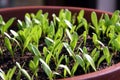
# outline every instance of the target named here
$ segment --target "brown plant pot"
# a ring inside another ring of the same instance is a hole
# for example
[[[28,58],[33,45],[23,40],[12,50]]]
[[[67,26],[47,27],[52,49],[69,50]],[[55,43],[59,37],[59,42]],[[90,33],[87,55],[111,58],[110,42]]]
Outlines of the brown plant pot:
[[[50,16],[49,15],[50,19],[52,16],[50,15],[54,13],[58,14],[59,10],[62,9],[69,9],[69,10],[73,12],[71,13],[77,13],[81,10],[83,10],[81,9],[85,10],[85,17],[89,22],[90,20],[90,15],[92,11],[95,11],[96,12],[98,17],[102,16],[101,15],[101,14],[106,13],[110,15],[112,15],[112,13],[107,12],[93,9],[83,8],[68,7],[64,7],[48,6],[28,6],[26,7],[20,7],[10,8],[6,8],[0,9],[0,15],[2,15],[5,21],[6,20],[7,20],[11,18],[12,17],[17,17],[15,18],[23,20],[24,18],[25,13],[35,13],[39,10],[42,9],[44,13],[45,12],[48,12]],[[108,68],[98,71],[90,73],[83,75],[72,77],[63,79],[66,80],[82,80],[80,79],[85,80],[120,80],[120,63],[119,63],[117,64],[116,64]],[[16,25],[15,23],[14,26]]]

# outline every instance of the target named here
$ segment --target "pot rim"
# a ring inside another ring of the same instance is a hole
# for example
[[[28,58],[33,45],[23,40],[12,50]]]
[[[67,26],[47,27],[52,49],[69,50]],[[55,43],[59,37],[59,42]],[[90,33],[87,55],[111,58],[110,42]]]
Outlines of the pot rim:
[[[37,8],[46,9],[44,8],[49,9],[62,9],[60,8],[65,9],[71,9],[78,10],[82,10],[82,9],[86,11],[93,11],[101,13],[106,13],[110,15],[112,15],[112,12],[108,12],[108,11],[101,10],[90,8],[79,7],[65,6],[19,6],[15,7],[12,7],[0,8],[0,12],[8,10],[7,11],[16,10],[20,9],[19,10],[34,9]]]
[[[6,12],[19,10],[22,11],[20,10],[33,9],[40,9],[38,8],[43,9],[52,9],[50,10],[56,9],[54,10],[63,9],[78,10],[82,10],[82,9],[86,11],[90,11],[90,12],[94,11],[101,14],[104,13],[108,13],[106,14],[112,15],[112,13],[110,12],[105,11],[101,10],[94,9],[88,8],[74,7],[59,6],[22,6],[18,7],[14,7],[6,8],[1,8],[0,11],[0,15],[2,12]],[[111,76],[111,73],[117,73],[115,72],[120,73],[120,62],[118,63],[113,65],[109,67],[99,71],[93,72],[86,74],[76,76],[68,78],[64,78],[64,80],[68,79],[71,80],[76,79],[74,80],[83,79],[91,79],[89,80],[96,78],[98,78],[98,76],[103,77],[99,79],[105,79],[103,78]],[[115,78],[114,75],[111,77]],[[118,74],[117,74],[118,76],[120,75]]]

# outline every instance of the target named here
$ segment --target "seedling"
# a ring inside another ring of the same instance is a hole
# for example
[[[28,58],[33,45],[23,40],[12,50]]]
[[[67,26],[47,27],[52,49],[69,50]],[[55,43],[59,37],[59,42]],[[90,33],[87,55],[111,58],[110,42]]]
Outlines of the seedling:
[[[14,52],[12,48],[12,45],[10,41],[6,36],[5,39],[5,44],[8,50],[10,51],[12,58],[14,58]]]
[[[19,69],[24,75],[24,77],[25,75],[28,80],[32,80],[32,79],[26,70],[22,68],[20,64],[17,62],[16,61],[16,65]]]
[[[43,13],[40,9],[36,14],[32,13],[26,13],[25,15],[25,19],[26,20],[22,21],[18,19],[18,30],[12,30],[11,28],[9,32],[9,28],[12,24],[15,19],[16,18],[11,18],[6,23],[3,19],[1,15],[0,18],[0,29],[1,37],[0,35],[1,40],[0,42],[4,42],[5,44],[0,45],[0,56],[5,57],[3,56],[8,50],[12,57],[16,60],[17,55],[19,55],[21,61],[22,58],[31,56],[31,57],[27,59],[29,63],[26,70],[26,65],[25,68],[24,69],[24,65],[20,65],[21,63],[16,62],[16,65],[18,68],[15,67],[5,72],[1,69],[0,72],[1,79],[6,80],[11,80],[14,74],[17,75],[16,79],[19,80],[23,77],[29,80],[39,79],[39,69],[48,76],[47,80],[48,79],[52,80],[58,78],[55,76],[59,76],[61,78],[65,78],[69,76],[73,76],[78,72],[82,70],[85,73],[90,72],[90,70],[94,71],[98,71],[97,70],[102,63],[102,62],[106,62],[107,66],[111,66],[113,57],[117,56],[113,53],[119,53],[120,49],[120,19],[119,15],[120,11],[115,11],[111,17],[110,18],[108,14],[104,14],[99,18],[98,18],[96,13],[94,12],[91,13],[91,22],[88,22],[84,17],[84,10],[82,10],[77,14],[73,14],[67,9],[61,9],[58,15],[58,17],[56,14],[52,14],[53,19],[48,19],[49,14],[47,13]],[[30,74],[28,72],[29,70]],[[19,52],[20,54],[17,53]],[[52,62],[52,67],[51,65]]]
[[[12,78],[15,72],[16,68],[17,67],[12,67],[14,68],[9,69],[6,75],[2,69],[0,69],[0,76],[2,80],[12,80]]]
[[[0,33],[3,34],[4,34],[4,32],[8,31],[8,29],[13,23],[15,19],[16,18],[11,18],[6,22],[4,21],[1,15],[0,16]]]
[[[35,56],[34,59],[29,62],[29,66],[32,71],[33,74],[32,79],[34,78],[34,74],[37,79],[38,77],[38,73],[37,73],[39,69],[38,70],[39,64],[39,57],[37,56]]]

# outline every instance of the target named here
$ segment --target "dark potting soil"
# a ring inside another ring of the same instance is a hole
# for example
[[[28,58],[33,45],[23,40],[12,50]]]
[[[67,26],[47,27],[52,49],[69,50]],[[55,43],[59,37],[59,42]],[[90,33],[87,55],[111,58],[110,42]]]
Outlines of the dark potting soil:
[[[12,58],[8,50],[4,47],[3,48],[4,42],[2,36],[0,36],[0,48],[4,50],[3,51],[4,54],[0,56],[0,67],[6,74],[7,72],[10,68],[13,68],[16,64],[16,62],[19,62],[21,66],[23,66],[24,69],[28,71],[27,72],[32,76],[32,74],[30,70],[29,69],[29,63],[31,59],[32,61],[33,57],[32,53],[31,53],[27,51],[25,52],[24,56],[21,55],[21,51],[18,49],[19,50],[15,51],[15,55],[14,58]],[[38,78],[36,79],[33,80],[48,80],[47,76],[41,67],[41,64],[39,64],[40,68],[39,66],[38,74]],[[89,52],[90,51],[94,48],[94,46],[91,39],[90,40],[90,36],[87,40],[87,44],[86,46]],[[120,55],[119,53],[115,53],[117,54],[113,57],[112,62],[111,66],[112,65],[117,64],[119,61],[120,63]],[[103,61],[100,65],[98,69],[96,70],[101,70],[107,68],[108,66],[106,62],[107,61]],[[78,67],[77,71],[75,72],[75,76],[79,75],[84,74],[84,72],[81,67]],[[16,70],[12,80],[16,80],[16,76],[18,75],[19,70],[17,67],[17,70]],[[51,69],[52,69],[53,71],[55,66],[53,61],[51,61],[50,64]],[[43,43],[41,43],[39,48],[40,50],[40,52],[45,44]],[[75,61],[71,60],[70,61],[69,67],[73,68],[72,67],[73,63]],[[25,76],[21,75],[21,80],[27,80]],[[63,69],[61,69],[60,68],[59,73],[62,73],[63,71]],[[93,72],[93,71],[92,67],[88,73]],[[81,38],[78,42],[78,45],[82,40]],[[56,76],[57,79],[62,77],[60,77],[60,76]],[[64,48],[63,51],[64,52],[66,52]],[[64,64],[64,60],[62,63]]]

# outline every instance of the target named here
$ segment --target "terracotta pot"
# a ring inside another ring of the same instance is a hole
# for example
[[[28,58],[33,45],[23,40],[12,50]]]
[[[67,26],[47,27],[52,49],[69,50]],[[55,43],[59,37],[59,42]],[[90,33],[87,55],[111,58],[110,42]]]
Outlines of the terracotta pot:
[[[90,20],[90,15],[92,11],[95,11],[97,14],[99,18],[101,15],[101,14],[106,13],[110,15],[111,15],[113,14],[108,12],[92,9],[83,8],[67,7],[63,7],[47,6],[28,6],[26,7],[20,7],[10,8],[6,8],[0,9],[0,14],[3,16],[4,20],[7,20],[11,18],[12,17],[17,17],[15,18],[23,20],[24,18],[25,13],[34,13],[38,11],[40,9],[44,10],[42,11],[44,12],[48,12],[50,16],[49,15],[50,19],[52,17],[51,14],[54,13],[58,14],[58,13],[61,8],[68,9],[71,11],[73,12],[71,13],[77,13],[81,10],[84,9],[85,11],[85,17],[89,22]],[[72,80],[79,80],[83,79],[87,80],[85,79],[92,80],[120,80],[120,63],[116,64],[108,68],[104,69],[100,71],[98,71],[91,73],[83,75],[73,77],[69,78],[65,78],[64,80],[69,80],[67,79]],[[15,27],[15,24],[14,25]]]

